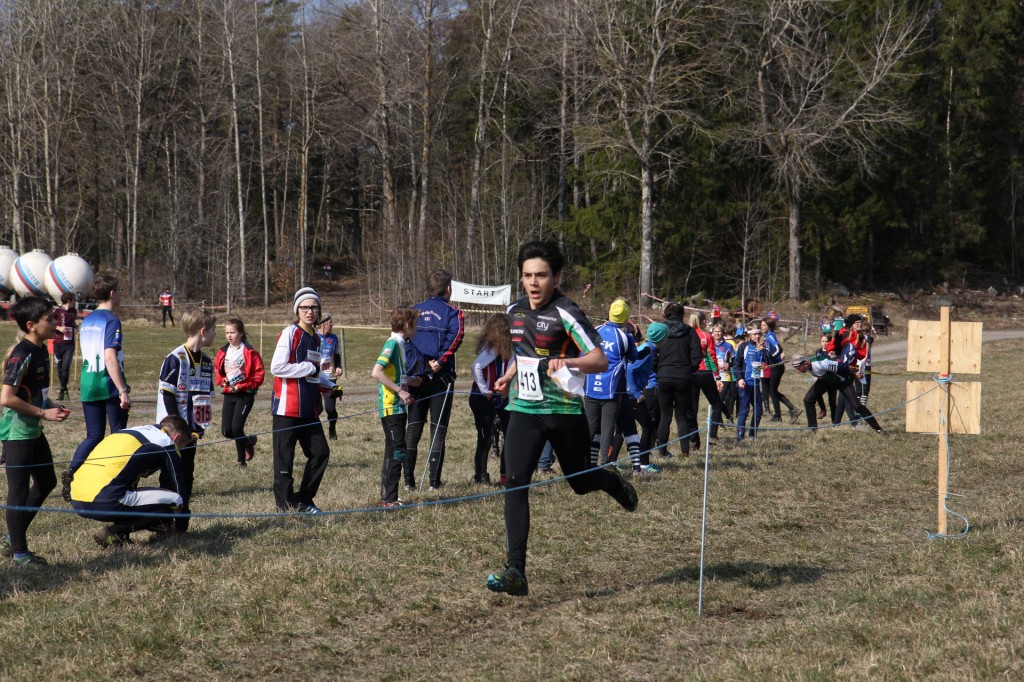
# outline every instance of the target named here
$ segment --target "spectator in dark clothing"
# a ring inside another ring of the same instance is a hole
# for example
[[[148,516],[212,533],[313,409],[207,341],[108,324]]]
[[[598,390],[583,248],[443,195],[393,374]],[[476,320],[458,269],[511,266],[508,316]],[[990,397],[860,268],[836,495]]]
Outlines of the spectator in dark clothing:
[[[689,404],[693,398],[694,373],[702,361],[702,350],[700,341],[694,329],[682,321],[683,305],[676,302],[667,302],[664,309],[664,315],[667,334],[661,342],[657,343],[658,357],[655,369],[658,383],[658,393],[660,417],[657,440],[663,455],[667,452],[666,447],[673,417],[675,418],[682,456],[689,455],[690,441],[689,434],[697,428],[688,421]]]

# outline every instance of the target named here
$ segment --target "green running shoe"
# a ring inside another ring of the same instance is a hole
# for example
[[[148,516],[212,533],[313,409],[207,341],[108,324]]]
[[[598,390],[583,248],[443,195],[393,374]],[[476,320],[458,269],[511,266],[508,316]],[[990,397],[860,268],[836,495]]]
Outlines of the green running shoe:
[[[44,566],[48,565],[48,561],[42,557],[29,552],[25,555],[20,557],[16,556],[13,557],[13,562],[20,566]]]
[[[526,577],[519,569],[507,567],[502,572],[495,574],[490,574],[487,579],[486,584],[489,590],[493,592],[509,594],[511,596],[528,596],[528,582]]]

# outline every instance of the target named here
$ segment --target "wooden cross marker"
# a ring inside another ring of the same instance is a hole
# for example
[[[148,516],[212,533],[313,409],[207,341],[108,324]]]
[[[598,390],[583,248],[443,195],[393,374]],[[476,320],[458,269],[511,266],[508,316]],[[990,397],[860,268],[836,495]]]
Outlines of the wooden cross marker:
[[[950,379],[960,374],[980,374],[983,323],[950,322],[949,307],[942,307],[939,322],[913,320],[909,321],[907,371],[912,372],[932,372],[936,377],[930,381],[907,381],[906,432],[938,433],[938,534],[945,535],[947,528],[947,515],[945,505],[948,483],[948,433],[981,434],[980,418],[981,386],[979,382],[948,382],[939,390],[934,390],[937,380]]]

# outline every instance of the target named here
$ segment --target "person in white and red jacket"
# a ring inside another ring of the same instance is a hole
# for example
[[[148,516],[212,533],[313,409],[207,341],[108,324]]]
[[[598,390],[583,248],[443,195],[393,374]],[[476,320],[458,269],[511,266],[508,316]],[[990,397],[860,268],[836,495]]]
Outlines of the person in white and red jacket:
[[[249,343],[242,318],[232,315],[225,320],[225,336],[228,342],[217,351],[214,360],[214,376],[216,384],[221,387],[223,398],[222,435],[235,441],[238,466],[243,467],[254,458],[257,437],[245,435],[245,424],[253,406],[256,394],[265,379],[264,362],[258,351]]]
[[[312,514],[322,513],[314,501],[328,464],[330,451],[319,416],[322,408],[321,393],[334,391],[335,397],[340,398],[340,388],[321,371],[320,339],[315,330],[321,311],[321,300],[314,288],[304,287],[296,292],[292,304],[297,321],[285,328],[279,337],[271,362],[271,371],[274,376],[273,396],[271,405],[273,432],[274,495],[278,509],[285,511],[295,510]],[[294,489],[292,476],[296,443],[300,446],[307,460],[298,490]]]

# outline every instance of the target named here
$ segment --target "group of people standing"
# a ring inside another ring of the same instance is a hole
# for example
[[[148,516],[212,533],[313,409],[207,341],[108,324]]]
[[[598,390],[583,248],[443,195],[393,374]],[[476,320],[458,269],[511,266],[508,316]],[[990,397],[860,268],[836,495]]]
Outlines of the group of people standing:
[[[664,320],[648,324],[645,335],[630,319],[630,306],[621,298],[611,304],[607,322],[596,329],[581,309],[558,290],[565,259],[554,242],[534,241],[521,245],[517,262],[524,297],[487,320],[479,337],[470,402],[478,437],[474,458],[474,482],[491,484],[486,464],[496,426],[505,435],[501,458],[506,544],[506,566],[486,578],[487,589],[516,596],[527,595],[526,558],[530,524],[529,489],[543,453],[550,452],[576,494],[603,491],[628,512],[638,509],[638,493],[615,467],[600,467],[624,444],[636,475],[658,474],[648,455],[653,449],[666,456],[672,422],[676,423],[682,454],[701,444],[696,415],[702,394],[713,409],[710,439],[716,442],[723,417],[735,421],[737,442],[756,437],[763,412],[761,392],[766,392],[780,421],[779,404],[787,406],[792,422],[802,413],[778,390],[786,359],[770,317],[726,337],[724,324],[696,310],[683,322],[684,306],[669,302],[663,308]],[[224,396],[222,435],[234,440],[241,468],[255,457],[257,438],[245,434],[245,422],[266,376],[262,357],[247,341],[243,320],[232,315],[225,323],[226,342],[211,359],[202,351],[214,343],[216,318],[205,308],[191,308],[180,317],[186,340],[167,355],[160,371],[157,423],[127,428],[132,393],[124,374],[117,278],[99,275],[93,293],[100,307],[82,321],[79,336],[83,357],[81,392],[87,434],[62,478],[72,506],[81,516],[106,524],[93,538],[102,548],[128,543],[132,532],[148,529],[160,536],[187,530],[197,443],[211,423],[213,392],[219,386]],[[379,384],[377,407],[385,437],[380,492],[383,508],[400,506],[399,488],[415,489],[419,443],[428,419],[431,425],[426,471],[430,490],[441,489],[446,435],[454,397],[455,357],[465,335],[463,313],[450,305],[451,273],[439,269],[428,276],[429,298],[413,306],[395,308],[390,317],[391,331],[369,373]],[[273,433],[274,500],[279,510],[319,514],[315,501],[331,451],[320,414],[327,408],[329,438],[336,438],[337,402],[342,396],[337,338],[316,290],[305,286],[293,296],[294,321],[281,332],[271,361]],[[41,427],[44,421],[64,422],[70,411],[48,398],[49,366],[45,343],[58,332],[74,340],[75,320],[36,298],[25,298],[10,311],[25,336],[8,354],[0,400],[0,435],[8,469],[7,535],[0,547],[22,565],[47,563],[27,549],[26,529],[56,483],[53,459]],[[880,430],[866,406],[867,387],[855,388],[868,339],[853,318],[824,345],[821,356],[797,358],[793,366],[818,378],[804,400],[810,426],[814,427],[818,399],[835,391],[872,427]],[[292,476],[297,446],[307,461],[297,488]],[[159,487],[139,487],[140,478],[160,472]]]

